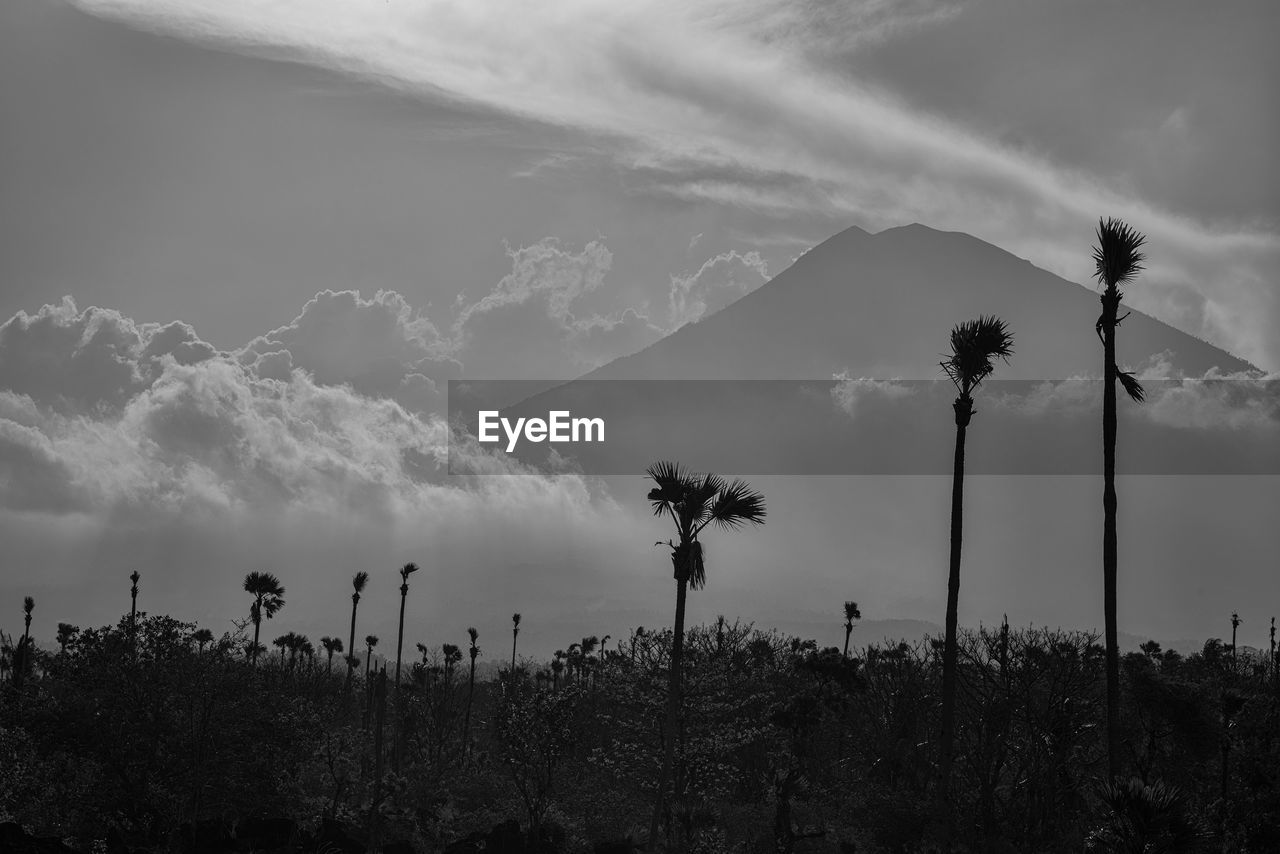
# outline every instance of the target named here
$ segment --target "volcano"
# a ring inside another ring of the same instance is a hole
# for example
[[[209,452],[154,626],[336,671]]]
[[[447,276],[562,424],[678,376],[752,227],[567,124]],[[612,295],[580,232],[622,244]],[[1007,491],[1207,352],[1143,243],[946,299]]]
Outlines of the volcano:
[[[586,376],[590,379],[820,379],[844,371],[859,377],[937,379],[939,357],[953,324],[983,314],[999,314],[1015,333],[1015,357],[998,372],[1005,379],[1050,379],[1100,375],[1102,352],[1093,328],[1101,308],[1095,291],[1059,277],[973,236],[913,224],[872,234],[853,226],[821,243],[763,286],[714,314],[682,327],[644,350],[612,361]],[[1233,373],[1254,368],[1248,362],[1138,311],[1132,311],[1118,334],[1118,358],[1122,366],[1134,367],[1161,353],[1184,374],[1197,376],[1212,368]],[[1134,292],[1144,286],[1141,277],[1127,289]]]

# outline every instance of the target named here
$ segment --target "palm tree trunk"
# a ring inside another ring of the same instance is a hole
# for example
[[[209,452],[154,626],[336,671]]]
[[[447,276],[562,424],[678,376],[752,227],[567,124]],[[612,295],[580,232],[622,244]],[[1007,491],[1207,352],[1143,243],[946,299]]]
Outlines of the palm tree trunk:
[[[353,661],[356,655],[354,641],[355,637],[356,619],[358,603],[358,599],[353,597],[352,611],[350,627],[349,643],[347,648],[350,658],[348,659],[347,686],[349,688],[352,680],[354,668]]]
[[[852,628],[852,625],[846,625],[846,633],[843,652],[843,657],[847,659],[848,655],[849,645]]]
[[[401,586],[401,605],[399,615],[399,625],[397,645],[396,667],[395,676],[395,685],[398,693],[400,683],[401,663],[401,653],[402,649],[405,606],[408,588],[407,583]]]
[[[967,428],[971,414],[971,401],[961,396],[955,403],[956,431],[953,472],[950,549],[944,648],[939,770],[939,792],[944,803],[948,805],[948,813],[944,818],[946,828],[950,826],[950,788],[954,743],[958,647],[958,602],[962,543],[964,454]]]
[[[677,592],[676,611],[670,662],[668,697],[668,705],[664,730],[664,751],[646,850],[652,854],[656,847],[658,833],[674,764],[676,742],[682,703],[681,693],[682,689],[683,638],[687,587],[687,573],[682,571],[677,580]]]
[[[255,666],[258,654],[261,621],[259,617],[254,623],[255,628],[253,645],[252,650],[252,662]]]
[[[1115,334],[1118,300],[1109,293],[1103,295],[1104,374],[1103,423],[1104,455],[1104,520],[1103,543],[1105,644],[1106,698],[1106,711],[1109,776],[1113,779],[1120,774],[1121,737],[1119,726],[1119,666],[1117,624],[1117,581],[1118,565],[1117,542],[1117,499],[1115,487],[1115,460],[1117,431],[1115,347]]]
[[[464,725],[462,751],[463,764],[465,765],[469,748],[469,735],[472,706],[474,692],[475,670],[475,657],[472,656],[470,666],[469,687],[466,710],[464,718]]]
[[[512,658],[511,665],[511,672],[514,679],[516,664],[516,659],[517,641],[518,633],[513,632]]]

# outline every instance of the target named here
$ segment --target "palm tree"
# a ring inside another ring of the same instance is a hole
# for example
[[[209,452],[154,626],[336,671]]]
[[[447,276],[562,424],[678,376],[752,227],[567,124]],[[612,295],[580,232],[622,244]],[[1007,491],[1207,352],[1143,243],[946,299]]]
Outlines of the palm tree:
[[[668,540],[676,585],[676,607],[669,675],[668,705],[664,732],[664,751],[647,845],[651,853],[656,847],[658,830],[672,773],[678,724],[682,709],[681,695],[685,607],[688,588],[698,589],[705,585],[704,551],[698,535],[711,523],[725,530],[735,530],[747,524],[762,525],[765,518],[764,497],[742,480],[728,481],[713,474],[698,475],[688,472],[676,463],[663,461],[648,467],[645,475],[655,483],[647,496],[655,516],[670,516],[676,530],[677,541]]]
[[[845,638],[843,652],[843,657],[848,658],[849,643],[855,620],[861,620],[861,615],[857,603],[853,601],[847,601],[844,603],[845,625]]]
[[[332,661],[334,653],[340,653],[344,652],[344,645],[341,639],[327,636],[321,638],[320,643],[327,653],[327,673],[331,676],[332,668]]]
[[[364,571],[359,571],[352,578],[353,593],[352,598],[352,610],[348,648],[354,653],[355,647],[355,634],[357,609],[361,594],[368,582],[369,574]],[[354,667],[349,660],[347,677],[349,685],[353,674]]]
[[[285,665],[285,650],[294,645],[294,633],[291,632],[280,636],[273,640],[272,645],[276,646],[280,651],[281,659],[281,668],[283,669]]]
[[[1232,634],[1232,668],[1233,672],[1238,672],[1237,637],[1237,630],[1242,621],[1239,617],[1237,612],[1233,612],[1231,616]]]
[[[366,674],[368,674],[371,660],[372,649],[378,644],[379,638],[375,635],[367,635],[365,639],[366,645],[366,663],[365,661]]]
[[[30,644],[30,628],[34,606],[34,598],[27,595],[24,599],[24,630],[23,641]]]
[[[202,628],[193,633],[192,639],[197,642],[199,653],[203,653],[205,646],[213,640],[213,634],[208,628]]]
[[[995,371],[994,358],[1007,360],[1012,353],[1012,335],[1003,321],[994,316],[981,316],[976,320],[958,324],[950,333],[951,354],[940,363],[943,371],[952,381],[958,392],[953,407],[956,430],[952,492],[950,555],[944,649],[939,772],[940,790],[945,801],[949,798],[950,780],[953,753],[958,649],[957,630],[962,532],[964,460],[966,432],[974,411],[972,395],[984,379]]]
[[[463,742],[463,761],[465,762],[469,746],[469,732],[474,691],[476,660],[480,651],[477,645],[478,633],[474,627],[469,627],[467,631],[470,639],[469,653],[470,661],[469,686],[466,711],[464,719]]]
[[[557,657],[554,658],[550,666],[552,674],[553,690],[558,689],[559,679],[565,668],[562,651],[557,651]]]
[[[1093,249],[1095,276],[1104,289],[1100,297],[1102,312],[1094,328],[1104,346],[1103,384],[1104,506],[1103,562],[1107,700],[1106,711],[1109,776],[1113,779],[1119,775],[1122,741],[1119,718],[1119,659],[1117,619],[1117,500],[1115,488],[1115,464],[1117,421],[1115,384],[1118,380],[1132,400],[1141,404],[1144,396],[1143,388],[1131,374],[1119,370],[1116,363],[1116,329],[1127,315],[1119,316],[1119,306],[1123,296],[1118,286],[1134,279],[1143,270],[1145,237],[1116,218],[1098,222],[1097,235],[1098,244]]]
[[[521,619],[521,613],[514,613],[512,617],[513,627],[513,642],[512,649],[511,672],[514,679],[516,664],[516,657],[517,641]]]
[[[60,655],[65,655],[67,646],[74,638],[79,631],[79,627],[63,622],[59,622],[57,628],[56,640],[60,648]]]
[[[284,605],[284,588],[272,573],[256,572],[248,573],[244,581],[243,589],[253,597],[250,613],[250,618],[254,625],[254,633],[253,644],[250,648],[252,663],[256,664],[259,647],[259,635],[263,616],[270,620]]]
[[[397,645],[397,656],[395,676],[395,684],[398,688],[400,683],[401,661],[401,655],[404,625],[405,605],[408,589],[407,578],[420,568],[413,562],[408,562],[399,571],[402,578],[402,583],[400,587],[401,599],[399,618],[399,631]]]
[[[129,577],[131,581],[131,606],[130,623],[132,628],[136,620],[138,587],[138,582],[141,576],[136,570],[131,573]]]

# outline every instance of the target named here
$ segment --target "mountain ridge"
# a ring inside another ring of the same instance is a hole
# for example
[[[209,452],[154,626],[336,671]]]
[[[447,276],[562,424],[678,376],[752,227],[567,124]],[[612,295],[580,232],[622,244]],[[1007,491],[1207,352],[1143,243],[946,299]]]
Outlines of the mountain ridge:
[[[1015,355],[1000,376],[1013,379],[1061,379],[1095,370],[1102,354],[1093,329],[1098,312],[1097,293],[965,232],[942,231],[918,222],[870,233],[854,225],[814,246],[773,279],[717,312],[686,325],[640,351],[616,359],[586,374],[583,379],[816,379],[844,371],[880,378],[936,379],[937,362],[952,324],[980,314],[996,314],[1008,321],[1015,334]],[[1118,338],[1120,361],[1131,368],[1169,352],[1175,367],[1195,376],[1215,368],[1231,373],[1258,369],[1247,361],[1135,309]]]

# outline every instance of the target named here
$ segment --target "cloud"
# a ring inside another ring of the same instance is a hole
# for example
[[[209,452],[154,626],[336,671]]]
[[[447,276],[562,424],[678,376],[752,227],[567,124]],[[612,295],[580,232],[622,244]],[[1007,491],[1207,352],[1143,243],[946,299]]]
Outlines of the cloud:
[[[115,311],[93,307],[80,311],[69,296],[56,305],[46,305],[33,315],[20,311],[0,327],[0,388],[30,397],[34,401],[60,412],[115,411],[156,378],[166,357],[182,364],[194,364],[214,357],[216,350],[198,337],[189,325],[178,322],[166,324],[139,324]]]
[[[835,405],[850,416],[856,418],[861,406],[869,399],[884,401],[898,400],[913,395],[916,389],[897,380],[879,380],[867,378],[852,378],[846,370],[833,375],[836,385],[832,387],[830,394]]]
[[[412,309],[405,297],[393,291],[378,291],[371,299],[363,299],[358,291],[322,291],[309,301],[293,321],[251,341],[236,356],[263,378],[287,380],[294,368],[306,371],[322,385],[350,384],[364,393],[393,398],[417,411],[439,404],[437,382],[458,377],[462,365],[452,356],[456,344],[442,336],[430,319]]]
[[[548,237],[529,246],[506,249],[513,268],[486,295],[473,302],[461,302],[451,328],[454,351],[466,364],[468,376],[510,379],[571,378],[614,358],[640,349],[657,340],[664,332],[639,309],[629,308],[601,314],[581,307],[588,297],[600,291],[613,263],[613,255],[601,240],[591,241],[577,252]]]
[[[257,0],[79,0],[88,10],[200,40],[251,50],[268,49],[433,96],[446,96],[613,140],[615,156],[627,169],[647,170],[654,188],[680,196],[791,214],[815,211],[875,228],[920,220],[938,228],[969,231],[1071,279],[1086,280],[1092,226],[1099,214],[1121,216],[1150,235],[1153,266],[1129,297],[1136,306],[1264,364],[1280,365],[1273,331],[1280,315],[1273,283],[1280,270],[1280,239],[1271,229],[1209,224],[1157,207],[1109,176],[1093,175],[1034,150],[1001,140],[992,131],[923,112],[891,93],[850,76],[837,57],[866,44],[953,17],[962,4],[875,2],[803,6],[777,0],[748,6],[715,0],[681,3],[668,0],[621,4],[575,0],[526,6],[486,0],[358,5],[340,0],[272,2]]]
[[[684,325],[716,312],[768,281],[769,277],[767,264],[756,250],[743,253],[733,250],[708,258],[694,274],[671,277],[668,312],[668,328],[671,332]]]

